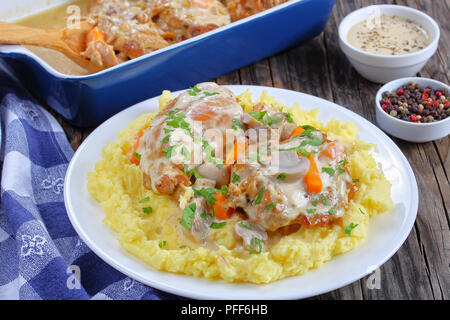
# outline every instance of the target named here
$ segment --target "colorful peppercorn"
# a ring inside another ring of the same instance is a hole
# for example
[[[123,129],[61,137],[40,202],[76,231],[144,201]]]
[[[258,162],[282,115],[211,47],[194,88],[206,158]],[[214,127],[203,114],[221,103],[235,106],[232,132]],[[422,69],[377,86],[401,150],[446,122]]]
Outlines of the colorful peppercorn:
[[[406,121],[418,123],[427,123],[442,120],[450,116],[450,98],[446,98],[450,95],[446,89],[439,89],[435,90],[429,87],[425,88],[415,83],[410,82],[391,92],[386,91],[382,94],[382,98],[380,104],[383,110],[390,115],[399,119]]]

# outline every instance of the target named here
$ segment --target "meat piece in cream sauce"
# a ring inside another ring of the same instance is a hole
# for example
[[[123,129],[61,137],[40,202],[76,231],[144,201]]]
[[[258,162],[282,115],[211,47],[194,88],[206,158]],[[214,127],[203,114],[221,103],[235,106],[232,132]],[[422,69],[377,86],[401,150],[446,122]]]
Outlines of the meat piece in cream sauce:
[[[214,83],[201,83],[181,94],[158,113],[138,142],[139,165],[143,173],[145,186],[158,193],[188,199],[180,222],[196,241],[208,247],[212,247],[209,236],[213,230],[224,225],[230,219],[235,222],[234,236],[242,241],[242,248],[254,254],[263,251],[275,233],[285,234],[298,230],[299,226],[310,227],[324,226],[343,217],[354,187],[347,169],[345,145],[338,141],[329,140],[326,134],[310,126],[297,126],[289,113],[261,103],[253,107],[253,111],[245,112],[231,91]]]

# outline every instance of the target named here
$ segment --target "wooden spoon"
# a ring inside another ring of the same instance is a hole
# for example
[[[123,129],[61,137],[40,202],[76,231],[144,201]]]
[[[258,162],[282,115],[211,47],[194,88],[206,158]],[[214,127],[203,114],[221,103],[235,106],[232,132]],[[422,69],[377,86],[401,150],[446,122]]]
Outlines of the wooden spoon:
[[[64,54],[73,61],[90,72],[94,73],[105,69],[98,66],[80,54],[86,49],[85,40],[87,33],[95,27],[87,21],[81,21],[78,27],[53,30],[47,30],[27,27],[10,23],[0,22],[0,44],[7,44],[30,45],[48,48],[59,51]]]

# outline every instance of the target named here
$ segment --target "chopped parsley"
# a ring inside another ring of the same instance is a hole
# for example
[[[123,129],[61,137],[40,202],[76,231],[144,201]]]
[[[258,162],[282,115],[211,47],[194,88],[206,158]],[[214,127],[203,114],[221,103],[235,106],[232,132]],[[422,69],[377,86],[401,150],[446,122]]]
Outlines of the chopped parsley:
[[[140,154],[136,152],[134,152],[133,155],[134,156],[140,161],[141,159],[141,154]]]
[[[345,232],[346,236],[351,237],[351,234],[352,230],[358,226],[358,224],[349,223],[351,224],[345,227]]]
[[[232,182],[235,183],[239,183],[241,180],[240,176],[234,172],[232,174]]]
[[[212,222],[210,226],[210,228],[214,229],[218,229],[223,228],[226,224],[226,222],[216,223],[218,222]]]
[[[174,152],[174,149],[179,145],[171,145],[173,146],[169,146],[164,149],[161,149],[161,151],[165,153],[165,158],[169,159],[170,158],[171,158]]]
[[[250,222],[248,225],[246,224],[242,221],[239,223],[239,227],[240,226],[246,229],[251,230],[253,229],[253,226]]]
[[[339,175],[345,172],[346,172],[346,170],[340,166],[337,168],[337,174]]]
[[[258,238],[254,238],[253,237],[252,242],[248,247],[250,254],[260,254],[262,251],[262,241]]]
[[[312,204],[315,208],[318,204],[318,199],[315,199],[312,203]]]
[[[267,205],[266,205],[265,209],[271,211],[276,207],[277,203],[278,202],[273,202],[271,203]]]
[[[196,203],[192,203],[184,209],[182,218],[180,222],[181,225],[187,229],[191,229],[192,225],[192,220],[194,219],[196,208]]]
[[[178,248],[182,249],[186,248],[186,245],[183,245]]]
[[[189,150],[184,146],[182,146],[181,153],[184,157],[186,161],[190,159],[191,158],[191,154]]]
[[[205,90],[204,95],[206,96],[210,96],[217,95],[220,93],[218,92],[211,92],[213,93],[207,92]]]
[[[278,179],[282,181],[284,181],[286,178],[286,173],[281,173],[277,176],[277,180]]]
[[[188,123],[183,119],[187,118],[185,114],[180,112],[180,113],[173,115],[172,114],[166,122],[167,125],[174,128],[180,128],[185,130],[188,134],[192,136],[192,132],[191,134],[189,123]]]
[[[166,246],[167,244],[166,240],[164,240],[159,243],[159,247],[162,248]]]
[[[310,209],[306,209],[307,213],[310,214],[314,214],[316,212],[316,208],[312,208]]]
[[[166,136],[162,139],[163,144],[164,143],[168,143],[170,138],[170,136],[168,135]]]
[[[150,200],[150,197],[148,196],[144,198],[140,200],[139,199],[139,203],[144,203]]]
[[[188,94],[192,96],[196,96],[197,94],[198,93],[202,91],[196,87],[198,86],[194,85],[193,87],[190,87],[190,91],[189,89]]]
[[[223,166],[223,159],[217,158],[215,156],[215,152],[213,147],[209,144],[207,140],[204,139],[203,141],[203,145],[204,151],[206,155],[206,160],[216,165],[217,168],[221,169]]]
[[[331,176],[333,176],[335,174],[335,170],[330,167],[324,167],[323,169],[322,167],[322,172],[324,172]]]
[[[226,196],[229,190],[228,186],[224,185],[223,185],[220,190],[221,194],[224,196]]]
[[[290,113],[285,113],[285,117],[287,122],[290,123],[294,123],[294,121]]]
[[[267,124],[267,125],[271,127],[272,125],[276,124],[282,120],[282,118],[277,118],[273,119],[269,114],[266,114]]]
[[[336,214],[336,210],[334,208],[330,208],[332,209],[328,210],[328,213],[331,215],[335,215]]]
[[[361,182],[360,181],[359,179],[353,179],[352,182],[357,183]]]
[[[143,212],[147,214],[152,213],[152,209],[153,211],[152,207],[148,206],[150,207],[146,207],[142,208]]]
[[[193,174],[196,179],[200,179],[203,178],[198,172],[196,169],[192,169],[189,171],[187,166],[185,164],[184,166],[184,170],[183,170],[186,176],[190,177]]]
[[[214,195],[220,190],[213,188],[209,187],[207,188],[203,188],[199,190],[194,188],[193,187],[194,194],[202,196],[206,201],[213,205],[215,204],[216,200],[214,197]]]
[[[239,128],[243,130],[244,130],[244,127],[242,123],[237,119],[232,119],[232,124],[233,122],[232,129],[237,130]]]
[[[306,131],[315,131],[318,129],[310,125],[304,125],[300,127],[302,128]]]
[[[265,187],[262,187],[259,191],[256,198],[254,202],[254,204],[260,204],[261,201],[263,197],[265,191]]]
[[[163,128],[163,129],[166,134],[170,133],[174,131],[174,129]]]
[[[257,111],[253,112],[251,112],[248,114],[258,121],[262,121],[267,112],[268,111]]]
[[[321,193],[320,198],[321,200],[324,205],[329,206],[331,205],[330,201],[322,194]]]

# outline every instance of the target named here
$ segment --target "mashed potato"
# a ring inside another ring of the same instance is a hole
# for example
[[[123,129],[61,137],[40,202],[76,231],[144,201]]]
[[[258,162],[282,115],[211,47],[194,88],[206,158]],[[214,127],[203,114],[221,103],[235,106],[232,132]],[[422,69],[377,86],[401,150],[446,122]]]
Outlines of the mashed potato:
[[[374,147],[357,139],[357,127],[351,122],[344,123],[333,119],[324,125],[316,119],[320,110],[304,111],[296,104],[292,108],[282,107],[290,112],[297,123],[303,125],[309,124],[325,132],[331,138],[351,143],[352,147],[348,153],[349,169],[352,177],[359,180],[358,185],[359,189],[350,203],[342,222],[323,227],[310,228],[302,227],[296,232],[284,237],[266,252],[243,256],[232,250],[237,244],[233,236],[232,230],[239,217],[233,216],[224,228],[215,230],[214,237],[219,246],[218,250],[212,251],[197,245],[183,243],[178,230],[182,212],[178,202],[167,196],[157,194],[145,188],[140,168],[128,160],[138,131],[149,126],[156,113],[143,114],[121,131],[117,140],[104,147],[101,160],[96,164],[94,172],[88,174],[88,191],[102,206],[106,214],[104,222],[116,232],[120,244],[129,252],[156,269],[206,278],[213,280],[222,279],[228,282],[248,282],[261,284],[292,276],[303,274],[310,269],[318,267],[335,256],[352,250],[367,236],[370,217],[393,208],[393,203],[390,197],[391,185],[385,178],[370,153]],[[247,91],[239,96],[240,102],[246,110],[257,102],[252,102],[251,92]],[[159,100],[161,109],[172,99],[170,92],[164,91]],[[259,100],[269,104],[283,106],[264,92]],[[149,196],[149,203],[153,209],[151,213],[144,213],[143,209],[146,205],[138,201]],[[350,224],[355,227],[348,233]]]

